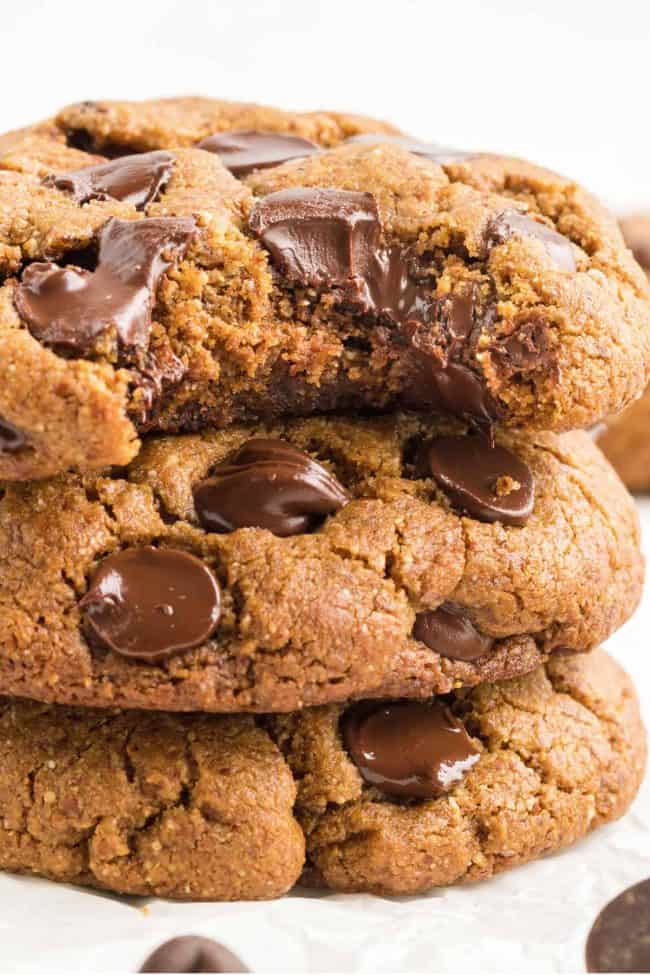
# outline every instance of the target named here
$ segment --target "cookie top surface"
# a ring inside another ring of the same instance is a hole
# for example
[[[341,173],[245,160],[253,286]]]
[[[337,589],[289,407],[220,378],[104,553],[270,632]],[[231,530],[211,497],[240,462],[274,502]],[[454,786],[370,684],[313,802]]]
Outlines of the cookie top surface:
[[[60,702],[179,710],[282,711],[349,697],[426,695],[529,671],[556,648],[591,649],[631,615],[639,598],[643,570],[634,504],[587,434],[525,436],[498,432],[495,445],[457,422],[427,419],[420,414],[398,414],[378,419],[312,418],[275,425],[151,439],[129,467],[26,484],[5,483],[0,509],[0,692]]]
[[[289,890],[304,870],[304,881],[345,891],[368,890],[383,894],[415,893],[439,885],[481,879],[566,845],[625,811],[641,781],[645,754],[645,737],[632,684],[615,662],[599,651],[576,657],[562,655],[525,677],[450,694],[441,702],[374,702],[386,715],[378,755],[383,770],[399,776],[414,765],[413,754],[399,749],[398,734],[409,729],[404,717],[414,707],[419,715],[445,708],[447,726],[457,729],[456,759],[470,751],[473,760],[431,798],[391,794],[384,783],[371,784],[345,738],[346,707],[328,706],[282,716],[186,716],[58,707],[17,700],[0,702],[0,730],[5,745],[0,756],[0,867],[137,895],[220,900],[269,898]],[[416,756],[424,768],[450,752],[435,725],[420,729],[426,738]],[[387,749],[393,752],[392,769],[386,767]]]
[[[134,456],[142,432],[192,430],[264,417],[350,409],[404,406],[455,413],[484,424],[559,430],[586,426],[626,405],[645,385],[650,354],[648,283],[624,245],[616,221],[575,183],[523,161],[418,143],[371,119],[333,113],[294,113],[202,99],[171,99],[146,103],[82,103],[64,110],[54,120],[0,138],[0,329],[4,350],[0,394],[0,421],[20,432],[21,444],[0,451],[0,476],[10,480],[40,477],[65,469],[125,463]],[[124,282],[146,223],[158,222],[159,247],[141,280]],[[27,378],[41,390],[38,403],[26,393]]]

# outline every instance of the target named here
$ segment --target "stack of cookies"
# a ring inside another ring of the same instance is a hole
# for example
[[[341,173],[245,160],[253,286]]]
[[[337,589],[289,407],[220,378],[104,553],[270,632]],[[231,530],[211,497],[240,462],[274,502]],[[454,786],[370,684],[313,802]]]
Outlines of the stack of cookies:
[[[0,138],[0,731],[0,867],[127,893],[191,899],[271,898],[301,882],[342,891],[405,893],[490,875],[570,843],[626,811],[643,775],[645,745],[634,689],[618,665],[597,647],[631,615],[640,597],[643,568],[633,501],[585,429],[639,396],[649,377],[650,315],[648,284],[607,212],[576,184],[523,161],[421,144],[374,120],[328,112],[301,114],[193,98],[141,103],[84,102],[64,109],[55,119]]]

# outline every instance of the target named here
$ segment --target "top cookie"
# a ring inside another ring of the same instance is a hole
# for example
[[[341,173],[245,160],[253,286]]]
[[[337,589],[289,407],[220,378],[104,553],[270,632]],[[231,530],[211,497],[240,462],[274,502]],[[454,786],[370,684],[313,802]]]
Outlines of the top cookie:
[[[338,409],[410,407],[449,411],[481,423],[559,430],[589,425],[635,398],[647,380],[650,351],[650,307],[647,281],[623,244],[617,225],[595,200],[573,183],[525,162],[415,143],[374,120],[330,113],[297,114],[201,99],[176,99],[145,103],[83,103],[66,109],[53,121],[0,138],[0,332],[4,349],[0,370],[0,478],[37,478],[65,469],[127,463],[137,451],[139,434],[148,430],[175,431]]]

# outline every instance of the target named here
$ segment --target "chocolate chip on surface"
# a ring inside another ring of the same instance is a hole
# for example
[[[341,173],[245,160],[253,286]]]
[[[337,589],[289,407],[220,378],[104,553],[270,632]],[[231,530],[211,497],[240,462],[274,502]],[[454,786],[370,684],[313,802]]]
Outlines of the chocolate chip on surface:
[[[586,946],[586,966],[589,973],[637,973],[650,972],[650,878],[625,890],[607,905],[598,916],[589,934]]]
[[[364,780],[388,795],[404,798],[431,799],[450,791],[479,759],[480,751],[463,726],[439,701],[425,701],[376,702],[353,705],[342,717],[342,733],[346,748]]]
[[[501,244],[514,237],[534,237],[541,241],[550,257],[561,270],[571,272],[576,271],[576,263],[572,243],[568,238],[542,223],[525,214],[515,210],[505,210],[489,222],[486,232],[486,245],[488,250],[495,245]]]
[[[290,281],[306,287],[340,289],[340,300],[361,313],[386,317],[399,324],[412,320],[427,321],[431,301],[430,288],[411,273],[415,256],[407,248],[397,245],[387,247],[382,244],[382,230],[376,202],[371,193],[317,188],[299,188],[278,191],[259,199],[251,214],[250,227],[270,253],[274,266]]]
[[[418,472],[423,476],[432,476],[448,498],[453,507],[480,521],[491,522],[499,521],[511,526],[523,526],[533,511],[535,494],[533,477],[528,465],[506,448],[491,444],[488,435],[479,434],[468,436],[443,436],[435,438],[423,449],[418,461]]]
[[[120,157],[114,161],[69,172],[52,175],[44,179],[44,185],[54,187],[70,194],[75,202],[83,204],[93,200],[104,200],[111,199],[131,204],[140,210],[156,198],[169,179],[173,168],[174,156],[165,150]]]
[[[176,549],[142,547],[122,551],[105,559],[92,576],[88,591],[79,604],[92,639],[122,656],[154,662],[199,645],[211,636],[219,622],[221,601],[219,585],[210,569],[194,556]]]
[[[245,443],[213,471],[212,476],[198,484],[193,492],[199,522],[207,531],[230,532],[243,527],[260,527],[282,537],[309,532],[319,525],[325,517],[338,511],[348,500],[344,489],[328,471],[306,454],[283,441],[255,438]]]
[[[140,969],[140,973],[243,973],[248,971],[239,958],[222,945],[211,939],[193,935],[187,935],[174,938],[162,944],[148,957]]]
[[[437,610],[420,612],[417,616],[413,632],[414,637],[442,656],[450,659],[470,661],[481,658],[490,650],[494,642],[493,638],[479,632],[462,608],[450,603],[444,603]]]
[[[269,168],[290,160],[316,154],[322,151],[321,147],[310,140],[289,134],[249,130],[220,132],[206,138],[197,144],[198,148],[219,155],[223,163],[234,176],[241,178],[256,170]]]
[[[174,262],[182,258],[196,232],[194,218],[151,218],[132,222],[110,218],[100,232],[97,270],[91,272],[49,263],[34,263],[27,267],[15,292],[15,306],[34,337],[58,350],[81,355],[90,351],[95,340],[108,329],[114,329],[122,346],[147,346],[156,289],[163,274]]]

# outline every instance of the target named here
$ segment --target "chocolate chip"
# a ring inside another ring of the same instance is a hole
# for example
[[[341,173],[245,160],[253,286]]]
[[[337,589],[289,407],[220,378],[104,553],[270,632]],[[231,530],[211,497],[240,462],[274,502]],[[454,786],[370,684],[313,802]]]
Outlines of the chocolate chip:
[[[542,314],[533,310],[518,318],[515,323],[515,332],[497,342],[492,349],[492,356],[501,373],[509,378],[516,375],[540,371],[556,370],[555,358],[549,340],[548,322]]]
[[[442,656],[453,660],[473,661],[485,655],[491,648],[494,642],[492,638],[479,632],[462,608],[450,603],[445,603],[436,610],[422,612],[417,615],[413,632],[414,637]]]
[[[196,231],[194,218],[156,218],[130,222],[111,218],[100,231],[97,269],[93,272],[58,266],[52,263],[34,263],[27,267],[15,292],[15,306],[34,337],[58,350],[72,354],[83,354],[91,351],[94,341],[108,329],[114,329],[120,343],[124,346],[145,347],[148,341],[152,309],[158,284],[163,273],[176,261],[183,257]]]
[[[481,306],[478,289],[473,286],[463,291],[450,293],[436,298],[430,305],[429,318],[438,325],[439,338],[432,342],[431,328],[418,323],[409,323],[404,330],[410,345],[409,378],[402,398],[404,405],[421,408],[426,405],[436,410],[466,417],[488,424],[497,417],[497,409],[482,377],[470,364],[476,339],[482,330],[490,324],[493,313],[492,305]]]
[[[234,176],[241,178],[256,170],[264,169],[275,166],[292,159],[305,157],[321,152],[322,148],[310,140],[287,134],[247,130],[223,132],[207,137],[197,144],[199,148],[219,155],[223,163]]]
[[[28,441],[24,432],[4,418],[0,416],[0,454],[4,453],[11,454],[16,453],[26,446]]]
[[[339,301],[349,305],[359,312],[384,317],[400,324],[410,320],[427,321],[430,303],[430,289],[411,272],[415,256],[407,249],[399,246],[383,247],[381,243],[381,227],[376,201],[370,193],[317,188],[298,188],[275,192],[259,200],[251,213],[250,226],[270,253],[275,266],[289,281],[306,287],[329,288],[338,291]]]
[[[342,717],[342,732],[345,746],[364,780],[388,795],[406,798],[431,799],[448,792],[479,759],[479,749],[468,735],[463,725],[439,701],[403,701],[388,703],[364,703],[352,706]]]
[[[131,204],[141,210],[157,196],[170,177],[175,157],[165,150],[126,156],[111,162],[46,177],[43,181],[45,185],[54,187],[70,194],[75,202],[83,204],[93,200],[105,200],[112,199]]]
[[[325,517],[338,511],[347,501],[346,493],[337,480],[309,456],[284,441],[256,438],[248,441],[214,470],[211,477],[201,482],[193,491],[199,522],[207,531],[230,532],[243,527],[260,527],[282,537],[309,532],[319,525]]]
[[[471,517],[487,522],[502,522],[507,525],[523,526],[531,515],[534,504],[534,482],[531,470],[521,459],[504,447],[491,444],[489,437],[482,434],[469,436],[438,436],[424,448],[418,463],[418,472],[424,476],[432,476],[455,508]]]
[[[650,878],[627,889],[608,904],[598,916],[589,934],[586,946],[586,966],[589,973],[635,973],[650,972]]]
[[[541,241],[550,257],[560,269],[569,272],[573,272],[577,269],[571,241],[551,228],[527,215],[515,210],[505,210],[489,222],[486,232],[486,246],[488,251],[492,246],[504,243],[513,237],[523,237],[532,236]]]
[[[79,604],[92,639],[122,656],[150,661],[158,661],[178,652],[200,645],[214,632],[220,617],[220,590],[214,575],[199,559],[183,551],[167,548],[142,547],[122,551],[105,559],[93,575],[88,591]]]
[[[389,143],[397,145],[414,154],[442,165],[465,161],[477,157],[476,153],[459,150],[439,144],[422,142],[407,136],[402,136],[377,133],[365,133],[353,136],[346,140],[347,143],[364,143],[368,144]]]
[[[243,973],[248,971],[239,958],[222,945],[210,939],[198,936],[189,935],[174,938],[161,945],[149,956],[140,969],[140,973]]]

